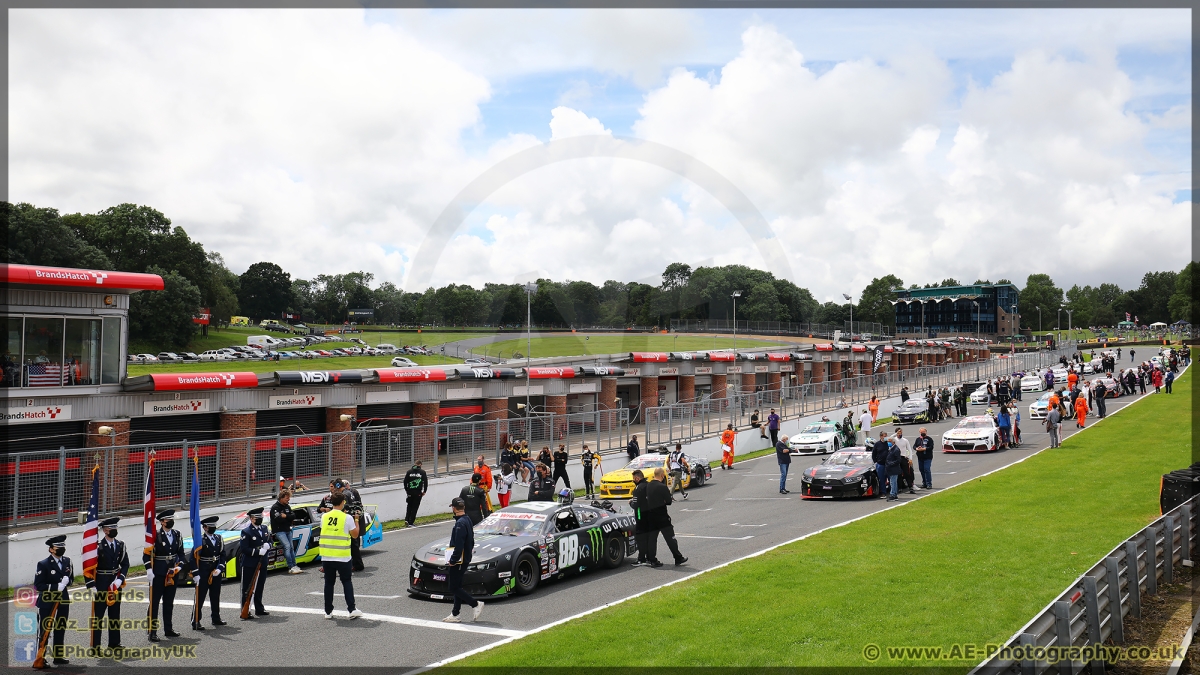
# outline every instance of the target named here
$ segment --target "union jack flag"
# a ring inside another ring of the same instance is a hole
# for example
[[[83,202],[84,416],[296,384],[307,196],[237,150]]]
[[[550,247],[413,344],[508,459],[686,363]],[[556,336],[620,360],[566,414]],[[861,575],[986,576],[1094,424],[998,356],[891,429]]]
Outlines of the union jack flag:
[[[156,510],[154,480],[154,460],[152,456],[148,461],[144,495],[144,522],[145,528],[144,549],[145,555],[150,555],[153,550],[156,538],[155,520]]]
[[[98,525],[99,465],[93,468],[91,494],[83,537],[82,554],[83,576],[88,579],[94,579],[97,567]]]
[[[35,363],[27,366],[28,386],[63,386],[66,371],[61,364],[40,363]]]

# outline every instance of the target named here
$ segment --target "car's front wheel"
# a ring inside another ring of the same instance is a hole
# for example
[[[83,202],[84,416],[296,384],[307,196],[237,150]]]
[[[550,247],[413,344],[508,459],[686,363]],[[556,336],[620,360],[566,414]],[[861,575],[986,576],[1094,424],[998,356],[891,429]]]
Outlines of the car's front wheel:
[[[625,543],[621,537],[615,536],[606,539],[602,565],[607,569],[614,569],[620,566],[624,561],[626,553]]]
[[[537,588],[540,578],[540,567],[535,556],[529,552],[524,552],[518,558],[514,573],[516,583],[515,588],[517,595],[527,595],[531,593]]]
[[[836,439],[835,438],[832,444],[832,453],[837,453],[840,449],[840,442]]]
[[[705,481],[705,477],[703,468],[699,468],[693,475],[693,478],[690,487],[699,487],[704,485]]]

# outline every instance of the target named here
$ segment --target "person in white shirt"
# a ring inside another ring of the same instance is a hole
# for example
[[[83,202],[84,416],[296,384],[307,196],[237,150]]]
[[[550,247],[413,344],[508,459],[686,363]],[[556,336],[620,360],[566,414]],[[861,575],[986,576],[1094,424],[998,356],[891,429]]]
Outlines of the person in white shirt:
[[[915,494],[915,475],[913,469],[915,465],[915,457],[914,452],[908,440],[904,438],[902,429],[896,429],[893,439],[893,443],[899,448],[902,457],[906,460],[904,465],[901,467],[904,480],[907,484],[909,494]]]
[[[872,418],[869,410],[863,409],[862,413],[859,420],[860,427],[857,440],[859,445],[865,446],[869,438],[872,422]]]
[[[511,498],[512,487],[516,479],[516,474],[513,467],[506,463],[502,465],[501,474],[497,480],[497,492],[501,509],[507,507]]]

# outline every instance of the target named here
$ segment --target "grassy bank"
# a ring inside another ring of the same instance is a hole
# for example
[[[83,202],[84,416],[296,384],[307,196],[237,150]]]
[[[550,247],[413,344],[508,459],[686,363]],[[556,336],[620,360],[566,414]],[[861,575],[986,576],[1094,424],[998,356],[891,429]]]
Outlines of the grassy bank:
[[[735,345],[731,337],[719,337],[675,336],[658,334],[631,333],[627,335],[601,335],[597,336],[573,335],[531,339],[530,357],[535,358],[592,354],[608,354],[639,351],[687,351],[730,348]],[[527,349],[526,339],[513,339],[487,345],[487,352],[492,355],[499,354],[504,358],[510,358],[513,352],[525,353]],[[747,349],[782,344],[778,341],[737,338],[737,347]],[[479,353],[483,352],[484,346],[473,350]]]
[[[148,374],[205,372],[244,372],[267,373],[275,371],[332,370],[346,370],[389,367],[393,356],[355,356],[353,357],[334,357],[314,359],[288,359],[277,361],[259,361],[261,360],[151,364],[153,365],[131,364],[127,367],[129,377]],[[439,356],[424,356],[404,355],[420,365],[461,364],[463,360]]]
[[[989,476],[809,538],[460,661],[455,666],[537,667],[670,666],[973,666],[979,658],[937,662],[866,660],[863,648],[1003,642],[1110,549],[1158,516],[1159,476],[1191,462],[1191,374],[1184,375],[1172,396],[1156,395],[1026,461]],[[648,649],[643,641],[628,639],[630,627],[669,638]],[[824,504],[795,502],[796,519]]]

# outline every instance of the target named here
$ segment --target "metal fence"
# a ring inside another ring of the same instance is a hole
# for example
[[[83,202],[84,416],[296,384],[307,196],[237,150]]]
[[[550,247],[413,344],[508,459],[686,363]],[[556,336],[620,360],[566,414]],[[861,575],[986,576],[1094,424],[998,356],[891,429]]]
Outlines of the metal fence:
[[[201,502],[207,504],[273,497],[280,479],[297,480],[314,490],[322,490],[333,476],[361,485],[399,480],[417,458],[432,475],[469,470],[476,456],[483,455],[494,465],[502,447],[513,440],[527,440],[532,445],[565,445],[576,455],[585,443],[598,452],[625,448],[631,434],[628,409],[559,415],[545,414],[527,418],[476,421],[396,428],[364,427],[351,431],[295,436],[270,436],[6,454],[0,475],[0,493],[12,498],[0,500],[0,524],[15,526],[52,522],[73,524],[89,506],[93,468],[99,466],[98,510],[103,516],[141,510],[148,459],[153,451],[156,501],[161,506],[189,507],[193,463],[198,469]]]
[[[982,675],[1008,674],[1019,675],[1038,675],[1050,672],[1071,675],[1087,669],[1096,675],[1103,675],[1106,666],[1103,659],[1050,662],[1048,650],[1092,647],[1125,643],[1123,620],[1126,616],[1140,617],[1143,596],[1157,594],[1160,583],[1173,584],[1175,564],[1191,566],[1195,532],[1191,510],[1196,503],[1194,498],[1164,515],[1118,546],[1107,556],[1084,574],[1059,597],[1005,644],[996,654],[973,671]]]
[[[644,412],[646,446],[690,441],[716,435],[730,423],[738,427],[744,427],[755,409],[762,411],[764,424],[766,410],[773,407],[784,420],[820,413],[864,406],[873,395],[883,399],[899,395],[901,388],[906,387],[916,395],[930,387],[937,389],[1009,375],[1014,372],[1044,368],[1055,363],[1062,352],[1043,351],[1016,355],[1010,358],[892,371],[770,390],[750,392],[728,391],[726,397],[648,408]]]
[[[880,339],[886,339],[892,336],[894,331],[889,325],[873,322],[846,321],[834,324],[767,321],[736,321],[718,319],[696,320],[671,319],[670,324],[671,331],[686,333],[736,333],[743,334],[787,335],[813,337],[832,338],[834,331],[858,336],[865,335]]]

